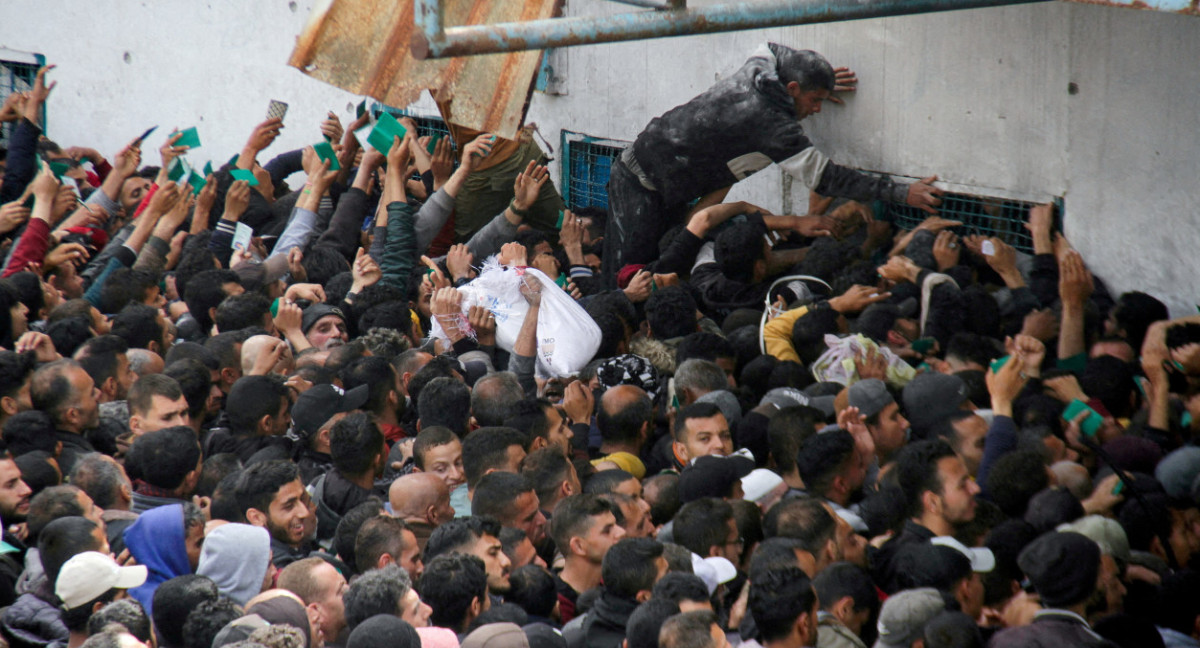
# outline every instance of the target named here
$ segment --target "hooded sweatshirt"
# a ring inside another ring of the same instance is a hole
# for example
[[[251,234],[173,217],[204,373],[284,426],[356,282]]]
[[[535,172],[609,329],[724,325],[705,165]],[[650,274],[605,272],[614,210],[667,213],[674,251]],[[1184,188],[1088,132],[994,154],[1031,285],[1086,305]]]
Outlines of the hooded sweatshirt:
[[[263,528],[244,524],[230,523],[219,526],[207,535],[203,546],[197,574],[210,578],[217,586],[220,594],[228,597],[241,606],[261,591],[271,557],[271,545],[269,533]]]
[[[148,568],[148,578],[142,586],[129,590],[129,594],[141,604],[148,614],[152,614],[152,601],[154,593],[160,584],[175,577],[192,573],[186,550],[183,511],[181,503],[153,508],[143,514],[124,531],[125,545],[138,563]]]

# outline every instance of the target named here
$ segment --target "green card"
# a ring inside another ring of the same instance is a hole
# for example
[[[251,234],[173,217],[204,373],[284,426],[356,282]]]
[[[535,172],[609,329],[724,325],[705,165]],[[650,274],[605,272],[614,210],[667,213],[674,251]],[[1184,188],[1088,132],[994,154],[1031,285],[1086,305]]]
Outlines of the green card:
[[[241,169],[233,169],[230,173],[234,180],[245,180],[251,187],[260,185],[258,181],[255,177],[252,171]]]
[[[58,162],[49,162],[50,169],[57,179],[61,180],[63,176],[70,168],[69,164]]]
[[[168,168],[168,180],[181,184],[186,181],[193,171],[182,158],[175,158]]]
[[[396,137],[403,139],[406,133],[406,129],[389,113],[382,113],[368,137],[368,143],[381,153],[387,155]]]
[[[329,171],[337,171],[341,169],[337,156],[330,143],[326,141],[322,141],[312,146],[322,162],[328,160],[330,161]]]
[[[432,155],[438,143],[443,139],[444,135],[443,133],[434,133],[430,139],[427,149],[428,153]]]
[[[227,163],[228,166],[235,166],[240,155],[241,154],[234,154]]]
[[[356,107],[355,111],[356,115],[356,119],[361,118],[365,114],[366,110],[367,102],[364,98]]]
[[[190,148],[199,148],[201,144],[196,127],[192,127],[179,132],[183,135],[175,142],[174,146],[186,146]]]
[[[198,195],[207,182],[203,176],[202,176],[193,169],[191,172],[188,182],[193,188],[193,194]]]
[[[205,177],[207,177],[214,174],[214,173],[211,161],[207,161],[205,165],[203,171]]]

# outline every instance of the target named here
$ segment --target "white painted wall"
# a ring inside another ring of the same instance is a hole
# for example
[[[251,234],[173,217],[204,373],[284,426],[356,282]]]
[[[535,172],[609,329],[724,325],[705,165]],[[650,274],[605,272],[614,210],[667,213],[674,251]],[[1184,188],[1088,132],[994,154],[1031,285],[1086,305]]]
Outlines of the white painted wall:
[[[1029,199],[1065,196],[1067,233],[1099,275],[1118,291],[1142,288],[1166,300],[1177,315],[1189,312],[1200,299],[1190,279],[1200,274],[1200,229],[1192,215],[1200,210],[1200,191],[1195,190],[1200,137],[1200,18],[1067,3],[1047,3],[883,19],[582,47],[566,50],[567,96],[535,95],[529,116],[557,149],[560,128],[630,141],[652,117],[686,101],[738,67],[759,42],[770,40],[821,51],[836,65],[847,65],[858,71],[861,89],[842,106],[831,106],[805,125],[819,147],[843,164],[910,176],[938,174],[944,181]],[[212,0],[205,2],[111,0],[102,4],[49,0],[6,0],[0,4],[0,47],[39,52],[60,65],[50,115],[50,135],[64,143],[89,144],[110,153],[148,126],[198,126],[206,146],[193,157],[222,161],[238,150],[273,98],[291,103],[287,128],[273,151],[314,143],[324,110],[334,108],[345,122],[358,98],[308,78],[284,64],[312,2]],[[738,185],[731,196],[779,209],[784,203],[779,173],[769,168]],[[598,0],[574,0],[567,12],[576,15],[631,11],[631,7]],[[802,186],[791,195],[796,206],[806,204]]]

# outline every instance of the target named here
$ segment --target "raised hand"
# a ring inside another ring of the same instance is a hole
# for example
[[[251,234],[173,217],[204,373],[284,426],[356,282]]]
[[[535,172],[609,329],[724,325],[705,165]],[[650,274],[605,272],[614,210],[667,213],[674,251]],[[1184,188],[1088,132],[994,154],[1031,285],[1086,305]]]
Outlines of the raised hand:
[[[382,272],[376,261],[368,254],[364,248],[359,248],[352,269],[352,274],[353,280],[352,287],[352,291],[357,293],[363,289],[377,283],[382,277]]]
[[[250,195],[250,187],[247,181],[239,180],[232,183],[226,194],[225,207],[223,219],[234,221],[238,221],[248,206]]]
[[[944,192],[932,184],[937,181],[938,176],[934,175],[909,185],[905,201],[907,205],[919,208],[931,214],[937,214],[937,209],[942,203],[941,197]]]
[[[328,111],[325,119],[321,122],[320,129],[323,136],[330,142],[339,142],[342,138],[344,131],[339,118],[333,111]]]
[[[915,283],[920,273],[920,268],[906,256],[894,256],[889,258],[886,264],[877,268],[877,270],[881,277],[894,283],[913,282]]]
[[[858,81],[855,73],[847,67],[839,67],[834,69],[835,79],[835,84],[834,93],[845,92],[852,92],[856,91]],[[835,94],[831,94],[828,101],[838,104],[844,104],[843,100]]]
[[[473,260],[473,256],[466,245],[462,244],[456,244],[451,247],[446,256],[446,263],[448,271],[455,282],[469,277],[471,273],[471,264]]]
[[[530,273],[526,273],[522,278],[519,290],[522,296],[531,307],[536,307],[540,306],[543,291],[543,287],[541,281]]]
[[[175,144],[182,136],[183,132],[178,132],[170,135],[164,144],[159,148],[161,163],[160,176],[165,178],[168,168],[175,158],[186,153],[190,148],[186,146],[175,146]]]
[[[942,271],[955,266],[959,263],[962,250],[957,236],[952,232],[948,230],[943,230],[936,235],[933,248],[933,252],[939,271]]]
[[[476,341],[482,346],[495,346],[496,323],[494,314],[485,307],[476,305],[469,308],[468,317],[468,321],[472,328],[476,334]]]
[[[543,185],[549,180],[549,173],[546,167],[538,165],[535,161],[530,161],[524,171],[518,174],[514,182],[514,196],[512,204],[515,209],[527,210],[535,203]]]
[[[448,137],[443,137],[435,146],[432,156],[431,163],[431,171],[433,175],[434,186],[435,190],[441,188],[448,180],[451,176],[454,170],[454,158],[451,141]]]
[[[838,221],[831,216],[817,215],[809,216],[795,216],[795,223],[791,229],[803,236],[810,237],[817,237],[832,236],[838,225]]]
[[[0,234],[6,233],[14,230],[20,226],[28,220],[31,214],[31,209],[24,206],[20,200],[16,200],[0,206]]]
[[[628,299],[633,303],[638,303],[646,301],[651,295],[653,278],[651,273],[643,269],[638,271],[630,281],[623,291]]]
[[[862,285],[855,285],[846,290],[843,294],[829,300],[829,304],[832,309],[843,314],[848,314],[860,312],[868,306],[877,302],[890,298],[891,292],[882,291],[875,287]]]
[[[496,138],[495,136],[488,133],[483,133],[474,140],[466,145],[463,150],[460,166],[464,168],[469,172],[473,171],[477,168],[478,164],[490,154]]]
[[[259,124],[255,127],[247,141],[246,148],[256,153],[268,148],[278,136],[284,127],[283,122],[281,118],[270,118]]]
[[[519,243],[513,242],[503,244],[497,261],[502,265],[528,266],[525,247]]]

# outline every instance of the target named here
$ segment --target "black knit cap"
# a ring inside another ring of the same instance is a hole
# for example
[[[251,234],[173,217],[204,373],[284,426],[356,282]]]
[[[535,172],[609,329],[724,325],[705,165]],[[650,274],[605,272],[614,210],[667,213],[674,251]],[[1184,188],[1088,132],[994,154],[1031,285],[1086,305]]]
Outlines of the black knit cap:
[[[1018,556],[1018,565],[1030,580],[1046,607],[1064,607],[1080,603],[1088,599],[1095,590],[1101,555],[1099,547],[1095,542],[1080,534],[1065,532],[1049,532],[1031,542]]]

